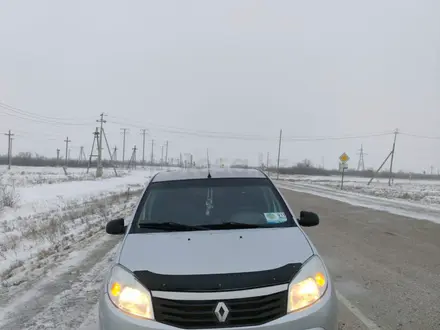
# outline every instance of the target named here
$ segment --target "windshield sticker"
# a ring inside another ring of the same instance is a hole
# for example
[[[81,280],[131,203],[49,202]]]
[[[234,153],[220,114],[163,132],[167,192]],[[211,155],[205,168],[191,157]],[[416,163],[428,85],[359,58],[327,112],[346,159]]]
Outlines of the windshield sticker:
[[[267,223],[282,223],[287,221],[287,218],[285,214],[286,213],[280,212],[276,213],[264,213]]]

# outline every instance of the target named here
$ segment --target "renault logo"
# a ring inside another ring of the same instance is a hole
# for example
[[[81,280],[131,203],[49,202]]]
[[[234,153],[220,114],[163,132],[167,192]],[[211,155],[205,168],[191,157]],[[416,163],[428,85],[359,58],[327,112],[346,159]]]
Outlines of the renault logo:
[[[229,312],[229,310],[224,302],[219,302],[216,307],[215,310],[215,314],[219,322],[225,322],[228,316]]]

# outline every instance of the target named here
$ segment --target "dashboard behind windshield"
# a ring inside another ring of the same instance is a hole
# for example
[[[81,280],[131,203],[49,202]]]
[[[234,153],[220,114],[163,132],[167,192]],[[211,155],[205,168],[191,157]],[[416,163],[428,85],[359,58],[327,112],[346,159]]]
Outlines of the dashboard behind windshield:
[[[283,227],[296,225],[279,193],[268,179],[248,178],[239,179],[235,178],[217,179],[209,179],[169,181],[152,183],[145,192],[134,219],[135,232],[151,231],[140,227],[144,224],[153,223],[177,223],[192,226],[199,226],[216,225],[230,222],[271,227]]]

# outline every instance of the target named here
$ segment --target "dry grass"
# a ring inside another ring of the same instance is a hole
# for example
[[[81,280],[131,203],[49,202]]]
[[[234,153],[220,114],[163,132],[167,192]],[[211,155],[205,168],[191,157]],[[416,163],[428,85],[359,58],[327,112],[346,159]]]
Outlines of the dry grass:
[[[12,183],[12,185],[2,184],[0,182],[0,212],[6,207],[15,207],[20,200],[20,195],[16,192],[15,187]]]
[[[25,248],[29,251],[27,259],[31,259],[33,269],[40,268],[47,264],[50,257],[59,252],[68,251],[76,243],[90,237],[103,230],[107,222],[122,215],[128,215],[133,209],[142,190],[132,190],[128,200],[126,192],[101,198],[95,198],[85,203],[71,202],[58,211],[35,215],[31,217],[17,219],[13,221],[0,223],[0,233],[3,232],[3,239],[0,243],[0,260],[13,260],[12,264],[0,274],[0,280],[4,281],[11,278],[15,274],[24,271],[23,257],[17,255]]]

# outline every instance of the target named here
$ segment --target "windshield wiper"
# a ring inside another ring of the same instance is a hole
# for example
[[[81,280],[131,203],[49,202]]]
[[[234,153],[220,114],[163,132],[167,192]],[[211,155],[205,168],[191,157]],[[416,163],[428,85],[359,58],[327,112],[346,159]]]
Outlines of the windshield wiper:
[[[153,223],[139,223],[139,228],[160,229],[170,231],[189,231],[200,230],[204,230],[208,229],[208,228],[201,226],[195,226],[183,224],[175,222],[157,222]]]
[[[222,223],[208,225],[204,226],[207,227],[211,229],[236,229],[255,228],[267,228],[268,226],[256,224],[243,223],[237,222],[226,222]]]

